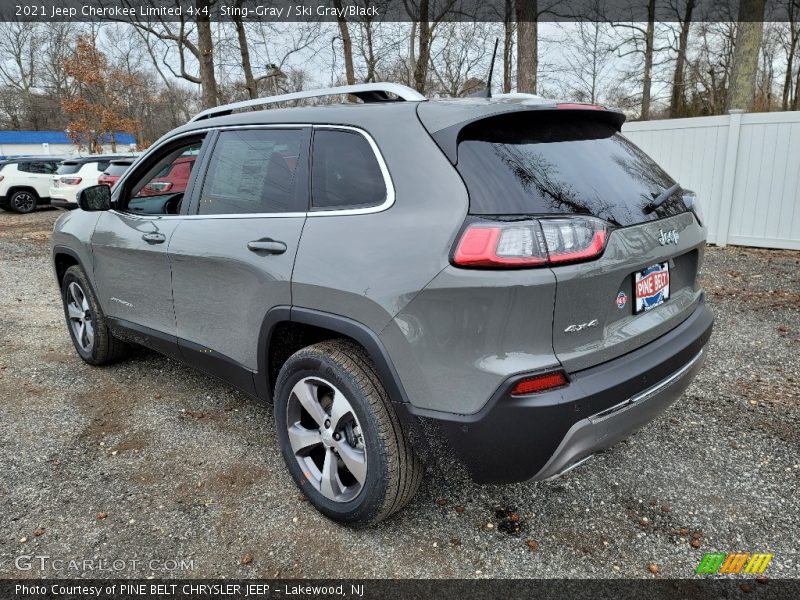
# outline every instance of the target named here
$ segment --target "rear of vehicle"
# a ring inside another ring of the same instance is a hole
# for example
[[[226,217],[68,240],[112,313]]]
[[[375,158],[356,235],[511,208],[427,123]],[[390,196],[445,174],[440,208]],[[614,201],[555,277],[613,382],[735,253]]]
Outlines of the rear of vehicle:
[[[174,162],[164,167],[162,171],[139,192],[140,197],[150,196],[159,196],[167,193],[172,194],[184,192],[188,183],[196,158],[196,154],[190,153],[176,159]]]
[[[120,178],[130,167],[133,162],[133,158],[128,160],[114,160],[109,163],[109,165],[99,177],[96,183],[107,185],[112,188]]]
[[[51,204],[61,208],[73,209],[77,207],[77,193],[85,188],[96,185],[104,170],[110,166],[110,159],[99,157],[93,160],[69,160],[62,162],[52,180],[50,191]]]
[[[396,317],[401,330],[413,329],[407,339],[414,347],[416,376],[422,379],[427,405],[411,410],[438,423],[479,482],[509,482],[552,477],[631,433],[663,411],[684,392],[702,361],[702,349],[711,332],[712,318],[697,280],[706,237],[693,195],[679,187],[658,165],[619,133],[622,115],[588,106],[554,104],[534,110],[518,110],[435,129],[440,120],[420,106],[420,116],[464,180],[469,196],[469,213],[452,246],[450,265]],[[434,357],[445,347],[449,352],[436,364]]]
[[[38,205],[50,203],[49,186],[51,175],[55,172],[58,159],[51,157],[43,158],[25,157],[9,161],[2,166],[2,172],[0,176],[0,208],[20,213],[28,213],[34,211]]]

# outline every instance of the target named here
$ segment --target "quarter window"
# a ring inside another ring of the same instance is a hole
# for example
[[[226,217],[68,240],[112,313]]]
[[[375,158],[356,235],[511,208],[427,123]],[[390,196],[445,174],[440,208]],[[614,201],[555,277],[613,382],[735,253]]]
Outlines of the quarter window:
[[[383,176],[375,154],[366,138],[357,132],[342,130],[320,130],[314,132],[312,167],[312,205],[314,209],[353,208],[378,205],[384,202],[387,192]]]
[[[257,129],[249,130],[224,131],[220,133],[210,160],[201,195],[198,210],[200,215],[223,214],[274,213],[291,212],[295,195],[295,180],[304,134],[302,130]]]

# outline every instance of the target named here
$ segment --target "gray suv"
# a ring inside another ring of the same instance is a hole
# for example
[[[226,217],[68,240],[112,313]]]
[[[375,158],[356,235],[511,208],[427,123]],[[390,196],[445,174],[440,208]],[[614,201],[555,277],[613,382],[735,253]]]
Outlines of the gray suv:
[[[697,280],[706,235],[695,198],[619,132],[625,116],[599,106],[558,103],[527,95],[430,101],[407,87],[391,84],[365,84],[243,102],[210,109],[162,138],[124,174],[114,189],[96,185],[79,193],[79,210],[62,215],[54,229],[52,255],[69,331],[80,358],[96,366],[120,359],[131,344],[140,344],[190,364],[274,405],[276,428],[288,470],[312,503],[329,518],[352,525],[374,524],[407,504],[420,484],[427,449],[445,442],[478,482],[506,483],[555,477],[649,422],[682,394],[700,367],[713,320]],[[300,98],[343,95],[360,97],[360,103],[251,110]],[[161,177],[177,161],[192,162],[186,186],[165,186]]]

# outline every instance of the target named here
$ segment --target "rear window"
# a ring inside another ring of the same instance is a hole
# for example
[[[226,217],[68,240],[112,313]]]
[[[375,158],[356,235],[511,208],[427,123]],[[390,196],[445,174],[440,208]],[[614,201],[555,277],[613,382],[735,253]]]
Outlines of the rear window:
[[[105,174],[111,176],[120,176],[126,172],[130,166],[130,163],[120,164],[111,163],[105,171]]]
[[[651,158],[617,132],[613,124],[577,116],[573,113],[556,114],[548,110],[546,114],[513,114],[485,119],[465,127],[459,135],[457,167],[468,188],[470,199],[470,213],[480,215],[579,214],[593,215],[616,225],[625,226],[677,214],[686,210],[678,193],[652,213],[645,209],[655,197],[675,183]]]
[[[76,163],[63,163],[59,166],[57,170],[57,174],[61,175],[66,174],[73,174],[78,172],[81,167],[81,163]]]

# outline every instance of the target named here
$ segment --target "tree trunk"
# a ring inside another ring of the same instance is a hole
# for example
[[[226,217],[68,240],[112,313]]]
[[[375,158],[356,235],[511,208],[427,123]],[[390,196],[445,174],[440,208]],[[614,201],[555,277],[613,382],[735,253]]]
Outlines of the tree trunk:
[[[352,42],[348,26],[347,21],[343,16],[339,16],[342,12],[342,4],[341,0],[333,0],[333,4],[337,12],[337,20],[343,47],[346,78],[347,84],[351,85],[355,84],[355,79],[352,48]]]
[[[685,98],[685,69],[689,35],[691,23],[691,19],[694,6],[694,0],[687,0],[679,37],[679,46],[676,61],[676,68],[674,73],[670,105],[670,117],[675,118],[684,114]]]
[[[651,90],[652,68],[653,60],[655,5],[655,0],[649,0],[648,5],[648,19],[646,31],[645,46],[645,57],[642,98],[641,120],[648,120],[650,112]]]
[[[517,21],[517,92],[535,94],[537,90],[538,52],[537,42],[538,16],[537,0],[516,0],[515,8]]]
[[[196,7],[200,12],[197,16],[198,48],[199,56],[199,68],[202,92],[201,101],[203,109],[213,107],[218,104],[218,92],[215,72],[213,50],[213,43],[210,16],[213,10],[209,0],[196,0]]]
[[[796,80],[794,97],[793,110],[800,110],[800,70],[799,68]]]
[[[254,77],[250,60],[249,49],[244,24],[240,15],[233,18],[237,34],[242,63],[242,67],[245,79],[245,85],[250,99],[255,99],[258,97],[257,84]],[[243,0],[237,0],[236,4],[237,8],[241,6]]]
[[[503,58],[503,93],[510,93],[512,86],[512,69],[513,33],[513,0],[505,0],[504,27]]]
[[[763,34],[763,22],[765,6],[765,0],[741,0],[740,4],[732,73],[727,96],[727,109],[751,110],[753,105],[760,47]]]
[[[414,71],[414,86],[419,93],[424,94],[426,86],[428,69],[430,58],[431,30],[429,20],[429,0],[420,0],[419,9],[419,21],[418,25],[419,35],[418,55],[417,56]]]

